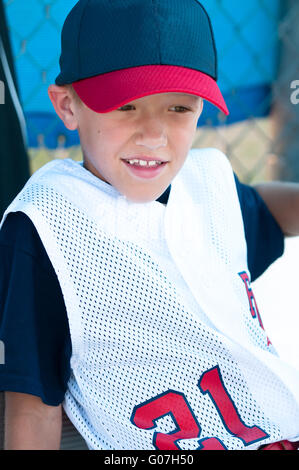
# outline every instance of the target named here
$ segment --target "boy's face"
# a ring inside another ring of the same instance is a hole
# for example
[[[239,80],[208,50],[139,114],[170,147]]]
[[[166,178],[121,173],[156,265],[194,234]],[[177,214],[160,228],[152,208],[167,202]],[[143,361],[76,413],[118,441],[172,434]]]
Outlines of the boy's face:
[[[84,167],[100,179],[112,185],[129,200],[135,202],[148,202],[156,200],[167,188],[182,167],[192,146],[199,118],[202,111],[202,101],[198,96],[178,93],[164,93],[144,97],[133,101],[116,110],[106,113],[97,113],[91,110],[82,103],[78,103],[69,95],[69,108],[73,115],[71,126],[63,119],[67,127],[73,129],[78,128],[84,159]],[[152,170],[146,178],[141,176],[140,170],[134,171],[125,160],[142,159],[142,155],[149,157],[153,160],[159,159],[165,162],[153,175]]]

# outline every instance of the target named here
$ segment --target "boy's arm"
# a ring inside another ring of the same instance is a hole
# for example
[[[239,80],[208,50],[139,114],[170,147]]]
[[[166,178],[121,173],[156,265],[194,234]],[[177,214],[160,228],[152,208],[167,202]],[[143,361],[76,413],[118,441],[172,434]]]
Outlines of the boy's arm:
[[[60,450],[62,420],[61,405],[57,406],[49,406],[43,403],[39,397],[27,394],[12,392],[5,392],[5,442],[4,446],[5,450]]]
[[[294,183],[276,182],[270,182],[268,183],[263,183],[255,185],[254,187],[262,198],[279,225],[281,227],[282,231],[286,237],[299,236],[299,184]]]

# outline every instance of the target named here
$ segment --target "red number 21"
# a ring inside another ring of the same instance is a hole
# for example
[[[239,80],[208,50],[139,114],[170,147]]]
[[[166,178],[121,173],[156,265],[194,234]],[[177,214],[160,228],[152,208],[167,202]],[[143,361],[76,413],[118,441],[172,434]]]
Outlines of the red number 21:
[[[176,426],[175,430],[167,434],[155,432],[153,436],[153,444],[156,449],[161,450],[179,450],[178,441],[184,439],[199,438],[201,432],[201,428],[184,394],[173,390],[169,390],[135,407],[132,414],[131,419],[133,424],[142,429],[153,429],[157,426],[156,421],[169,414]],[[236,408],[222,381],[221,374],[218,366],[217,366],[203,373],[199,381],[198,385],[201,391],[209,394],[216,408],[225,427],[229,433],[242,440],[246,446],[269,437],[263,430],[256,426],[249,427],[242,421]],[[215,437],[198,440],[199,445],[198,450],[222,450],[226,449],[223,443]]]

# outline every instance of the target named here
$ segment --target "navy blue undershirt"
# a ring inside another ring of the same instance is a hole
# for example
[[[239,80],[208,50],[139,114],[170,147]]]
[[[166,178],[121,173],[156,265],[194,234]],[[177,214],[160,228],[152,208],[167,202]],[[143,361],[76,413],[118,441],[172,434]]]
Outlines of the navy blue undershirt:
[[[61,289],[56,274],[34,226],[30,219],[23,212],[9,213],[0,233],[0,338],[5,344],[5,364],[0,365],[0,390],[12,391],[37,395],[48,405],[58,405],[63,401],[70,373],[71,343],[67,315]],[[281,230],[257,192],[252,188],[240,183],[235,176],[239,199],[243,217],[248,253],[248,265],[252,282],[263,273],[284,251],[284,237]],[[167,204],[170,188],[156,201]]]

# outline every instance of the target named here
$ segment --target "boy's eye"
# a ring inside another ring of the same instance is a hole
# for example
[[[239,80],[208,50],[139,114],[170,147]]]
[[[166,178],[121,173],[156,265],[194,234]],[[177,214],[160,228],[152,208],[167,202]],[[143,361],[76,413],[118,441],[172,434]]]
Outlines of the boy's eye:
[[[120,111],[124,111],[129,110],[124,108],[131,108],[134,106],[132,105],[125,105],[117,109]]]
[[[191,110],[183,106],[174,106],[171,108],[169,109],[173,109],[180,110],[176,112],[187,112]],[[132,105],[125,105],[117,109],[120,111],[127,111],[131,110],[134,106]]]
[[[178,112],[184,112],[189,111],[191,110],[183,106],[175,106],[171,109],[181,110]]]

